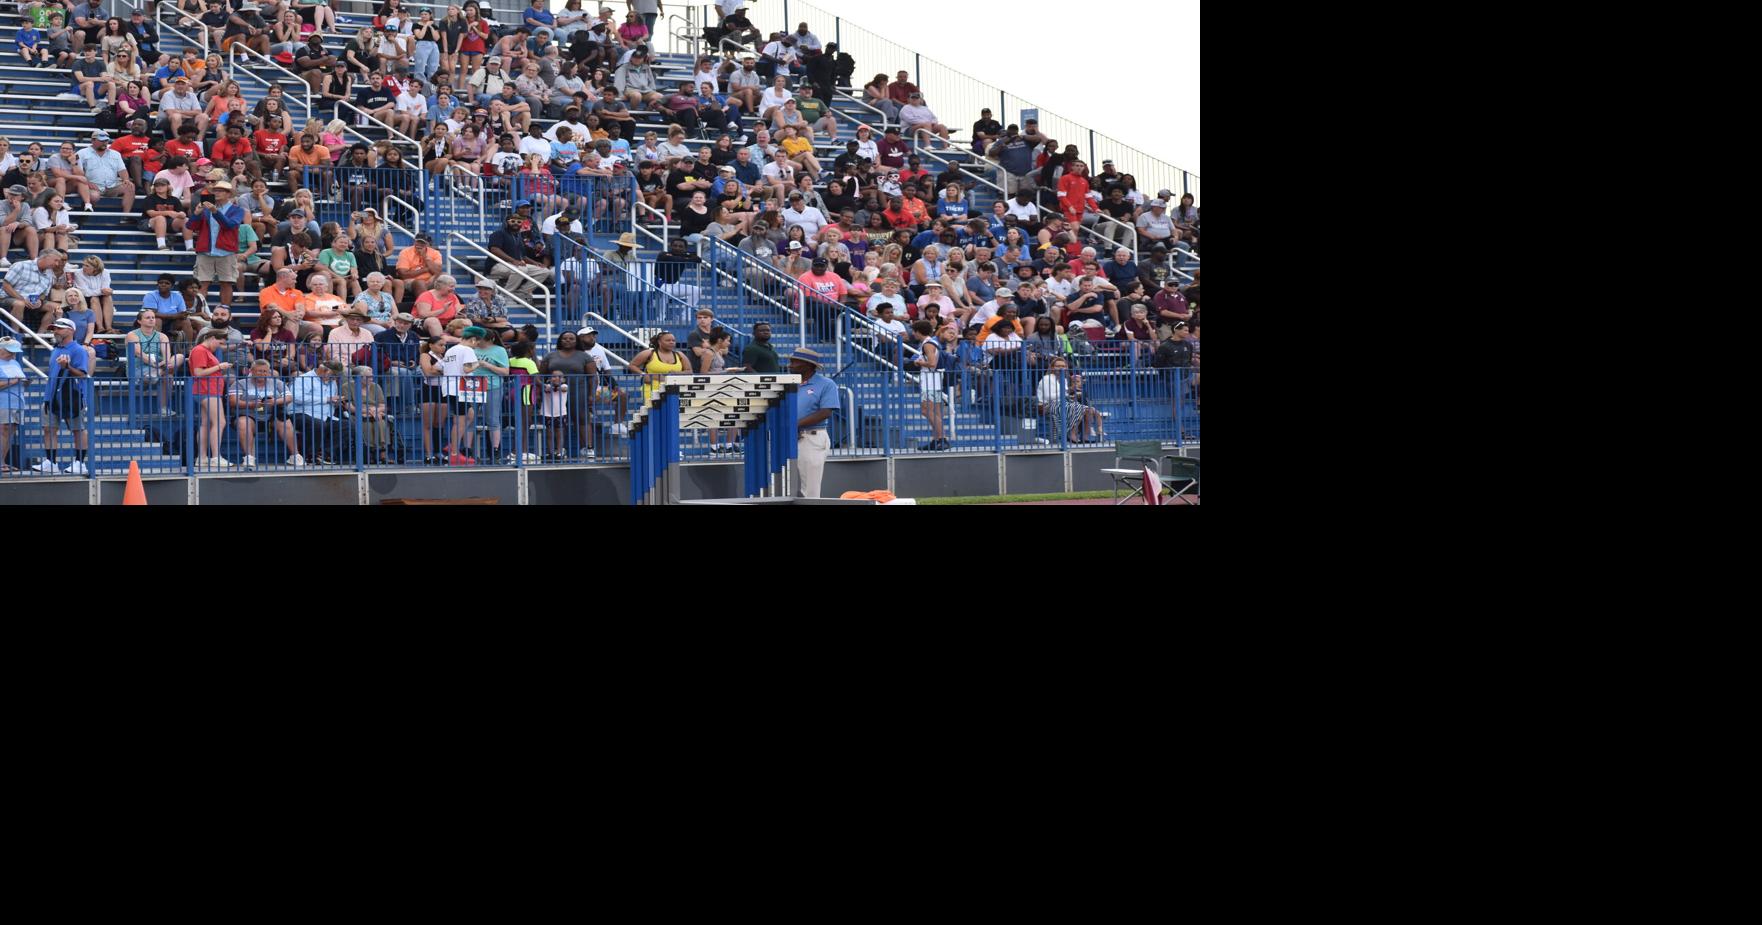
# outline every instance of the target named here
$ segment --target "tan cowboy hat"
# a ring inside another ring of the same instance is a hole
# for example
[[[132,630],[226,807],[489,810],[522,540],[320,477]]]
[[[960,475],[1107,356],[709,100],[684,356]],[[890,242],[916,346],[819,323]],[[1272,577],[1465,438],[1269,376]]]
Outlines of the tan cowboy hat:
[[[234,191],[232,186],[229,182],[221,181],[210,184],[208,188],[210,191],[219,190]]]
[[[636,238],[633,232],[626,232],[618,238],[616,243],[621,246],[635,248],[637,244]]]

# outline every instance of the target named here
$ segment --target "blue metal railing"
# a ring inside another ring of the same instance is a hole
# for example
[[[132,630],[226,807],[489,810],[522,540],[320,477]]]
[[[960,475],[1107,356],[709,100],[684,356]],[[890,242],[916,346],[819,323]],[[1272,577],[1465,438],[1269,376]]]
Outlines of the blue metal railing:
[[[619,462],[638,454],[655,478],[668,458],[709,458],[700,430],[681,440],[676,410],[670,439],[627,443],[624,425],[639,400],[641,377],[621,369],[583,376],[515,373],[486,389],[465,426],[443,398],[446,380],[403,365],[413,361],[410,348],[347,345],[345,362],[374,372],[335,379],[336,414],[295,413],[315,406],[309,374],[339,346],[308,342],[265,351],[250,345],[223,347],[217,357],[235,366],[200,385],[184,364],[151,372],[131,362],[126,370],[98,375],[80,413],[90,440],[85,476],[119,477],[132,454],[191,476],[238,470],[248,455],[260,472],[292,468],[296,451],[305,465],[350,470],[412,465],[457,452],[477,465],[533,465],[566,461]],[[839,456],[887,456],[939,451],[1067,450],[1094,440],[1155,439],[1182,447],[1201,439],[1199,366],[1158,367],[1186,350],[1158,352],[1123,342],[1059,339],[1051,345],[1033,340],[1009,351],[953,350],[958,365],[940,375],[913,377],[891,368],[852,366],[839,374],[839,384],[852,392],[846,426],[838,428]],[[778,423],[779,431],[750,428],[740,443],[749,495],[794,455],[793,430]],[[32,477],[43,441],[45,382],[33,377],[26,385],[26,423],[11,428],[8,478]],[[280,383],[254,392],[245,385],[252,361],[260,357],[280,364],[261,380]],[[65,429],[57,443],[57,473],[74,462],[74,432]],[[213,399],[222,413],[217,447],[200,433],[205,412],[213,435]],[[250,401],[287,394],[282,414]],[[189,344],[164,344],[162,356],[184,356]],[[232,464],[197,470],[198,460],[218,456]],[[43,367],[48,353],[36,348],[29,359]],[[946,445],[934,444],[936,421]],[[1068,364],[1063,372],[1052,369],[1055,358]],[[774,421],[793,421],[786,409]]]

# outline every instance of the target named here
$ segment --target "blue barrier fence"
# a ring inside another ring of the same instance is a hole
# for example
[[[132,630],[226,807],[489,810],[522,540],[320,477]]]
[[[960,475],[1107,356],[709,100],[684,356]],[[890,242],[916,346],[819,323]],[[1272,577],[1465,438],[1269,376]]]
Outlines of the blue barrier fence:
[[[970,344],[956,344],[953,368],[924,371],[909,357],[903,371],[840,373],[837,380],[852,387],[855,402],[843,412],[844,431],[835,435],[834,455],[854,456],[945,451],[1000,452],[1013,449],[1055,449],[1128,439],[1156,439],[1182,446],[1200,440],[1200,376],[1198,367],[1158,368],[1144,352],[1107,345],[1081,352],[1036,343],[990,352]]]
[[[334,345],[231,345],[218,351],[218,360],[234,364],[215,377],[192,377],[186,360],[150,370],[132,362],[122,372],[91,379],[77,407],[64,399],[53,408],[44,379],[26,373],[22,411],[0,433],[0,476],[11,478],[50,474],[41,468],[50,455],[57,474],[115,477],[132,457],[156,463],[157,471],[210,474],[252,463],[257,470],[327,466],[358,469],[427,463],[458,454],[476,465],[530,465],[569,461],[620,462],[644,451],[630,442],[627,424],[640,401],[641,376],[621,368],[583,376],[513,374],[467,401],[470,422],[459,424],[461,405],[451,401],[434,353],[425,364],[406,349],[348,347],[347,358],[332,358]],[[908,359],[905,370],[851,368],[834,377],[850,393],[833,430],[835,455],[857,456],[1068,448],[1099,440],[1155,439],[1181,447],[1201,439],[1199,367],[1159,368],[1126,344],[1030,343],[1006,351],[956,345],[954,367],[927,375]],[[721,437],[698,429],[679,434],[675,420],[671,449],[658,444],[647,449],[646,466],[674,452],[688,459],[727,458],[710,444],[731,442],[745,460],[750,486],[794,454],[793,433]],[[76,469],[74,452],[80,430],[88,434],[87,461]],[[72,420],[56,415],[55,439],[47,437],[48,410],[71,410]],[[327,361],[344,365],[344,375],[315,374]],[[166,357],[182,357],[189,345],[169,345]],[[33,361],[43,368],[47,352],[36,350]],[[252,376],[253,361],[272,364]]]

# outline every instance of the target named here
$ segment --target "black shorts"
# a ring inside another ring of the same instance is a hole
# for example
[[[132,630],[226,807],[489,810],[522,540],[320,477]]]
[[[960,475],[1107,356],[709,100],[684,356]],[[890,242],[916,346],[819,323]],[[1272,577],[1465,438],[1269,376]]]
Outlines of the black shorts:
[[[421,385],[420,398],[420,402],[425,403],[441,404],[445,399],[443,395],[441,386],[437,384],[429,384],[425,382]]]
[[[462,416],[474,411],[488,403],[482,402],[465,402],[454,396],[449,396],[446,401],[453,415]]]

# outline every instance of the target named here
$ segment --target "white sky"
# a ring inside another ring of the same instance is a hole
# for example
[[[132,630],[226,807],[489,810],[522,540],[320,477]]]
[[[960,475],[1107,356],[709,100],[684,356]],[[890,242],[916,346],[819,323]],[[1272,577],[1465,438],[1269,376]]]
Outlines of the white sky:
[[[1032,0],[813,0],[813,5],[1004,90],[1199,175],[1199,0],[1100,0],[1091,3]],[[923,86],[939,116],[964,131],[979,113],[950,112],[935,104],[935,87],[926,79]],[[854,84],[866,82],[877,70],[858,59]],[[749,6],[778,12],[784,0],[757,0]],[[999,121],[1014,122],[1020,114],[998,114]],[[827,31],[816,32],[824,42],[835,40]],[[1081,139],[1061,139],[1084,147]],[[1116,89],[1098,91],[1098,84]]]

